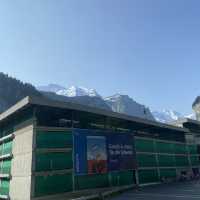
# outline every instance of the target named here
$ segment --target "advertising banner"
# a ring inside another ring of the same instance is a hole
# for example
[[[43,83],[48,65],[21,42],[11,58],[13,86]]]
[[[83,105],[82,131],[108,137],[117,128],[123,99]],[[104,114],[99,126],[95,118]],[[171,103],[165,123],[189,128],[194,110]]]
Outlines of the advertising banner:
[[[107,138],[107,145],[108,165],[109,171],[113,171],[126,170],[133,169],[136,167],[135,164],[135,156],[133,142],[134,142],[133,137],[131,134],[126,134],[128,133],[124,134],[109,134]]]
[[[80,131],[75,131],[73,136],[74,138],[74,163],[75,173],[78,174],[86,174],[87,172],[87,154],[86,156],[87,149],[86,142],[86,138],[85,134],[81,134]]]
[[[127,133],[111,133],[102,131],[88,130],[74,129],[74,159],[75,171],[77,175],[84,174],[97,174],[104,173],[112,171],[129,170],[136,168],[136,163],[134,147],[134,140],[132,135]]]

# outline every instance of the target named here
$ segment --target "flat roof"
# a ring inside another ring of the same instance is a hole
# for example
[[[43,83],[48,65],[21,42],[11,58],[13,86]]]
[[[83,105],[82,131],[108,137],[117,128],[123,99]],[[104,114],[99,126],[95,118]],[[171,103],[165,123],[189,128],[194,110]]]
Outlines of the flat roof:
[[[188,129],[172,125],[166,124],[159,122],[132,116],[115,112],[88,106],[70,102],[66,102],[54,100],[44,97],[30,97],[28,96],[23,99],[7,110],[1,114],[0,115],[0,123],[10,116],[13,115],[23,109],[32,105],[40,106],[55,107],[55,108],[68,109],[74,110],[87,112],[106,116],[125,120],[131,121],[136,123],[143,124],[160,128],[168,129],[180,132],[188,132]]]

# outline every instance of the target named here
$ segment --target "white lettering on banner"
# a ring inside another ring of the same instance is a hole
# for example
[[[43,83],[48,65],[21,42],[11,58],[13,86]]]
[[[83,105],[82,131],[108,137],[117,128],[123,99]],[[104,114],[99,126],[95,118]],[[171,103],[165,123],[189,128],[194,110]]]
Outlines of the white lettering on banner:
[[[126,145],[120,144],[122,145],[118,144],[114,145],[113,144],[109,144],[108,146],[109,154],[112,155],[133,155],[133,147],[130,145]]]

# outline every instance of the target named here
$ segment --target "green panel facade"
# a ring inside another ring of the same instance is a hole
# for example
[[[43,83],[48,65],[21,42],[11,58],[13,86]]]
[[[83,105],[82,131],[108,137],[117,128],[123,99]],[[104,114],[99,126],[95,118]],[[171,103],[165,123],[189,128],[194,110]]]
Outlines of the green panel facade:
[[[0,174],[9,175],[10,175],[11,171],[11,163],[12,159],[9,155],[9,157],[4,157],[0,162]],[[12,145],[13,143],[12,138],[9,138],[9,139],[2,141],[2,143],[0,145],[0,156],[4,156],[9,154],[12,154]],[[0,181],[0,195],[9,196],[10,184],[10,178],[1,178]]]
[[[200,164],[199,157],[200,156],[192,156],[190,157],[191,165],[194,166],[198,166]]]
[[[93,188],[108,187],[109,187],[110,183],[109,185],[109,178],[108,174],[98,174],[94,175],[89,175],[75,176],[75,189],[78,190]]]
[[[153,140],[147,139],[145,139],[135,138],[135,146],[136,152],[155,152],[154,144]]]
[[[190,154],[198,154],[197,149],[197,145],[188,145],[188,150]]]
[[[61,171],[64,170],[73,169],[73,162],[72,151],[73,139],[71,131],[51,131],[48,130],[44,131],[37,131],[36,138],[35,166],[35,172],[47,172],[52,171],[52,175],[38,176],[35,177],[35,197],[48,195],[51,194],[56,194],[68,192],[72,191],[73,185],[73,174],[67,171],[64,175]]]
[[[156,152],[159,153],[174,153],[174,144],[167,142],[156,141]]]
[[[38,131],[36,137],[36,144],[37,148],[67,148],[72,147],[73,142],[72,135],[71,131]]]
[[[36,135],[36,146],[38,150],[35,155],[35,168],[36,172],[44,172],[50,171],[54,172],[54,175],[48,176],[35,176],[35,197],[51,194],[64,193],[62,192],[72,191],[72,180],[74,180],[74,190],[80,190],[116,186],[120,186],[134,184],[136,179],[135,176],[135,171],[123,171],[107,173],[103,174],[77,175],[69,174],[60,175],[59,170],[73,169],[73,136],[71,131],[38,131]],[[193,166],[195,166],[199,163],[198,156],[195,155],[196,151],[196,146],[192,145],[188,147],[184,144],[152,139],[141,138],[137,137],[135,140],[135,146],[138,171],[139,184],[158,182],[164,177],[167,178],[176,178],[176,167],[189,167],[189,161],[188,152],[193,155],[190,159]],[[50,153],[47,149],[51,149]],[[45,148],[45,151],[41,150]]]
[[[189,165],[189,163],[188,156],[184,156],[176,155],[175,158],[176,162],[176,166],[181,167],[181,166],[188,167]]]
[[[158,173],[156,169],[151,169],[147,170],[139,170],[138,174],[139,176],[139,182],[140,184],[149,183],[158,182],[159,180],[159,178]]]
[[[128,171],[114,172],[112,172],[109,174],[111,178],[110,183],[111,186],[120,186],[134,184],[135,182],[135,171],[131,171],[132,170]]]
[[[3,143],[0,143],[0,156],[3,155]]]
[[[166,169],[160,169],[160,178],[164,178],[162,177],[169,178],[175,178],[176,176],[176,169],[172,168],[173,169],[168,168]]]
[[[11,171],[11,159],[8,159],[0,161],[0,173],[3,174],[9,174]]]
[[[0,155],[2,155],[11,154],[12,152],[12,142],[13,144],[12,139],[11,141],[7,141],[0,144]]]
[[[50,194],[55,194],[68,192],[72,191],[72,174],[68,173],[70,174],[60,174],[45,176],[36,176],[35,179],[35,197],[42,196]]]
[[[188,152],[187,153],[187,148],[185,144],[174,144],[174,153],[177,154],[187,154]]]
[[[157,166],[156,155],[154,154],[139,154],[138,152],[137,156],[137,160],[139,168],[140,167],[155,167]]]
[[[72,155],[72,151],[68,151],[70,152],[59,152],[41,153],[36,153],[36,171],[45,171],[58,170],[71,169],[73,166]]]
[[[197,150],[197,145],[187,145],[183,143],[172,142],[153,139],[146,139],[137,137],[136,141],[135,139],[136,144],[137,160],[139,172],[139,178],[140,184],[145,183],[159,181],[163,177],[167,178],[171,178],[176,177],[176,168],[185,167],[189,169],[190,167],[195,166],[199,166],[200,162]],[[148,169],[146,168],[152,168],[152,170]],[[157,177],[159,173],[160,177]],[[190,162],[191,164],[192,166],[190,166]]]
[[[6,179],[1,179],[0,182],[0,195],[9,195],[9,191],[10,181]]]
[[[175,164],[175,159],[174,155],[163,155],[159,154],[158,157],[159,166],[162,167],[172,167],[170,166],[174,167],[176,163]]]

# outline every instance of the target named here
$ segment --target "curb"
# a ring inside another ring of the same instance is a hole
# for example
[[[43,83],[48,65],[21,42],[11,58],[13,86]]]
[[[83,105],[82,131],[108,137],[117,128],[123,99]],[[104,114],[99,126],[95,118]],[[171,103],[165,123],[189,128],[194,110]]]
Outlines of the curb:
[[[119,187],[121,188],[116,188],[109,191],[103,192],[99,192],[99,193],[94,195],[84,196],[77,198],[70,199],[73,200],[91,200],[96,198],[97,199],[103,200],[107,197],[119,192],[122,192],[136,187],[135,183],[134,185],[125,186]]]

